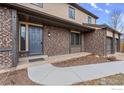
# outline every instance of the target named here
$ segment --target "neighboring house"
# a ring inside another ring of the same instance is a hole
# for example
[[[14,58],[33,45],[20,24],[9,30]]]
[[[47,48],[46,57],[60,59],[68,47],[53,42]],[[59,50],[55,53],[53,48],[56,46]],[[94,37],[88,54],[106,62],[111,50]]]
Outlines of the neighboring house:
[[[84,52],[88,52],[95,53],[101,55],[106,55],[112,53],[119,52],[120,50],[120,33],[113,29],[105,25],[96,25],[96,21],[98,17],[85,9],[81,7],[77,4],[64,4],[32,3],[16,3],[12,4],[0,4],[0,59],[1,65],[5,67],[9,67],[16,66],[18,62],[19,58],[24,57],[32,56],[47,55],[49,56],[67,54],[71,53]]]

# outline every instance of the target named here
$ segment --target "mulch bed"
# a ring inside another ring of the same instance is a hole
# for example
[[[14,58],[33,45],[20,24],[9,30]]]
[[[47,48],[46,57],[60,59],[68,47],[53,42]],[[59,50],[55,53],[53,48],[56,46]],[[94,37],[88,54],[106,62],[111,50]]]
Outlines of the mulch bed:
[[[28,78],[27,69],[22,69],[20,70],[15,70],[13,71],[0,74],[0,85],[39,85],[35,83]]]
[[[94,54],[90,54],[90,55],[84,57],[76,58],[61,62],[53,63],[51,64],[57,67],[68,67],[81,65],[94,64],[108,62],[117,60],[116,59],[116,58],[112,56],[113,57],[107,57],[99,56]]]
[[[122,73],[114,75],[113,75],[106,77],[94,80],[82,82],[79,82],[72,85],[124,85],[124,74],[120,74]]]

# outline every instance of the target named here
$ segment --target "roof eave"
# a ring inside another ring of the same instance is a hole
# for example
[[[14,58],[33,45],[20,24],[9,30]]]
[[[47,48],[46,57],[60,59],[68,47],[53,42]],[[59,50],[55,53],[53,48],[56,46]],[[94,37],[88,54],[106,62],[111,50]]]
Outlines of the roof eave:
[[[82,11],[95,18],[98,19],[99,17],[87,10],[82,7],[76,3],[69,3],[69,4],[78,9]]]

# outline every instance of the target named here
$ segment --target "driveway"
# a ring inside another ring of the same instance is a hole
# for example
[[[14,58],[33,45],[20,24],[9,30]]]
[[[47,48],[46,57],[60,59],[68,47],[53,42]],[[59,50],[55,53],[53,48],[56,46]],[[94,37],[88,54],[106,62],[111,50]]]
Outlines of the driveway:
[[[66,67],[62,68],[53,66],[54,65],[49,64],[37,65],[28,67],[28,75],[31,80],[39,84],[50,85],[70,85],[74,83],[84,81],[96,79],[119,73],[124,73],[124,61],[116,61],[118,62],[113,62],[97,64],[85,65],[80,66]]]

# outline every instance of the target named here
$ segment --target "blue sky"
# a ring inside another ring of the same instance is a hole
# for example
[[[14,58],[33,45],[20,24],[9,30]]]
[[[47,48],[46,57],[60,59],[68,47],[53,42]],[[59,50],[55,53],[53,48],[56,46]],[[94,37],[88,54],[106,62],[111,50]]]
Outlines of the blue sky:
[[[110,16],[111,12],[115,9],[118,9],[124,12],[124,3],[80,3],[79,5],[83,7],[93,13],[99,17],[99,19],[97,19],[97,24],[99,24],[108,23],[109,21]]]

